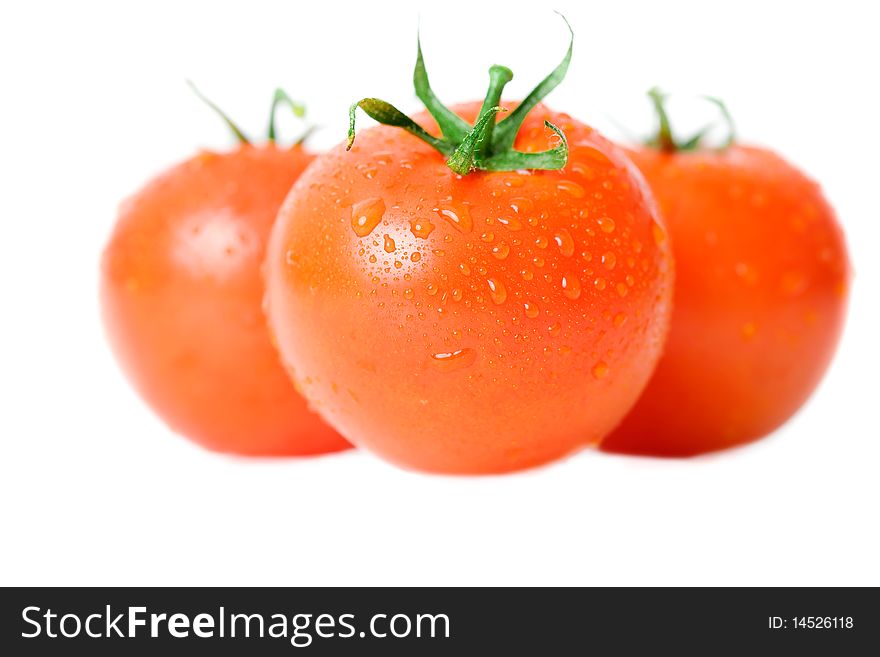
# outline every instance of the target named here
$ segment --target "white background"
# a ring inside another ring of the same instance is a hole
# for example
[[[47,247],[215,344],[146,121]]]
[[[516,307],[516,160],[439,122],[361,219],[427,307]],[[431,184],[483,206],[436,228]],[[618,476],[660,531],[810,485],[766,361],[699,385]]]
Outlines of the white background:
[[[182,80],[190,76],[245,127],[263,130],[271,91],[278,83],[308,103],[312,119],[325,126],[313,146],[326,147],[343,138],[349,102],[373,94],[415,110],[410,80],[419,14],[426,59],[436,92],[449,101],[483,97],[488,65],[501,62],[516,71],[510,97],[523,94],[560,60],[567,35],[558,17],[538,3],[435,3],[438,7],[392,2],[153,2],[3,3],[0,13],[0,437],[0,584],[227,584],[280,585],[379,584],[880,584],[878,519],[880,428],[877,417],[880,265],[878,41],[868,2],[557,2],[576,30],[575,57],[567,79],[548,102],[619,137],[607,115],[643,133],[652,125],[644,90],[656,83],[680,93],[673,110],[698,122],[693,94],[710,93],[727,99],[745,140],[774,147],[822,182],[847,231],[856,276],[846,334],[833,367],[806,409],[773,437],[749,448],[691,461],[644,460],[587,453],[536,471],[504,477],[449,478],[402,472],[364,453],[298,461],[248,461],[206,453],[169,432],[136,397],[118,370],[104,342],[97,303],[98,261],[119,201],[157,172],[201,147],[224,148],[232,143],[220,122],[189,93]]]

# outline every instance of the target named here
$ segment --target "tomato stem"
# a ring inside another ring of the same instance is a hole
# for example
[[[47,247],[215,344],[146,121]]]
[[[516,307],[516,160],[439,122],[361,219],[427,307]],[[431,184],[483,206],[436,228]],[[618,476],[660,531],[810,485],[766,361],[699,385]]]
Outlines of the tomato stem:
[[[514,78],[511,70],[502,66],[494,65],[489,70],[490,80],[489,87],[478,118],[491,111],[492,120],[486,122],[486,126],[477,146],[477,151],[482,158],[488,154],[491,144],[492,133],[495,125],[495,114],[501,109],[499,105],[504,87]]]
[[[251,144],[250,140],[233,120],[212,101],[205,96],[195,85],[191,80],[186,80],[187,84],[196,96],[217,114],[224,122],[241,144]]]
[[[301,119],[305,116],[305,109],[304,105],[295,101],[281,88],[277,88],[274,93],[271,105],[267,133],[267,140],[271,143],[275,143],[276,139],[276,114],[278,105],[283,103],[289,107],[294,116]],[[306,135],[298,139],[296,143],[300,144],[313,129],[312,127],[306,129]]]
[[[355,139],[356,112],[358,107],[379,123],[400,128],[423,140],[447,158],[449,168],[460,175],[466,175],[474,170],[495,171],[507,171],[521,169],[562,169],[568,160],[568,145],[562,130],[546,121],[544,125],[557,136],[557,144],[544,152],[528,153],[513,150],[513,144],[527,114],[564,79],[572,56],[573,31],[563,16],[570,33],[569,47],[561,63],[504,119],[496,123],[497,113],[506,111],[499,106],[504,87],[513,77],[513,73],[506,67],[495,65],[489,71],[490,83],[480,112],[473,126],[444,105],[436,96],[430,86],[419,39],[417,37],[417,57],[413,77],[416,94],[440,127],[441,138],[432,135],[391,104],[376,98],[365,98],[351,105],[349,113],[348,150],[352,149]]]
[[[662,92],[658,87],[654,87],[647,92],[657,116],[658,128],[654,136],[645,141],[646,145],[668,153],[697,150],[703,147],[704,139],[715,126],[714,122],[710,123],[699,130],[690,137],[683,140],[677,140],[674,135],[666,106],[667,95]],[[720,146],[720,150],[728,148],[735,143],[735,126],[731,115],[725,104],[718,98],[707,96],[701,97],[713,104],[719,109],[727,129],[727,136]]]
[[[728,132],[727,138],[722,144],[720,148],[725,149],[733,145],[736,139],[736,128],[731,114],[725,103],[720,98],[709,96],[704,96],[704,99],[715,105],[719,110]]]
[[[673,136],[668,115],[665,108],[665,103],[666,97],[656,86],[648,91],[648,95],[652,103],[658,119],[658,132],[654,139],[656,145],[661,150],[665,152],[673,152],[678,150],[678,146]]]

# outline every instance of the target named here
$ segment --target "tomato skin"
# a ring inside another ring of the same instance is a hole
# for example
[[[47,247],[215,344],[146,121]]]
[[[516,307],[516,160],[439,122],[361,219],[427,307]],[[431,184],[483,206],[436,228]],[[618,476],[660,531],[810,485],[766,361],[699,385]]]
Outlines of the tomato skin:
[[[785,422],[810,396],[832,359],[844,322],[850,267],[842,232],[818,185],[773,153],[757,148],[737,146],[721,152],[704,150],[666,155],[647,148],[631,153],[653,190],[669,227],[677,271],[672,325],[665,352],[649,385],[633,411],[602,445],[606,451],[665,456],[689,456],[730,447],[761,438]]]
[[[527,118],[516,143],[519,150],[543,150],[550,144],[544,118],[560,126],[567,134],[572,155],[564,171],[453,174],[441,156],[413,136],[383,125],[360,132],[351,153],[340,146],[319,158],[296,184],[280,213],[267,252],[267,312],[283,358],[305,394],[328,421],[352,441],[403,467],[442,473],[493,473],[522,469],[551,461],[599,439],[617,423],[638,397],[657,360],[668,322],[672,269],[664,230],[640,178],[622,152],[582,123],[539,107]],[[455,108],[459,114],[473,121],[479,103]],[[434,127],[425,115],[416,121]]]
[[[281,366],[267,330],[261,307],[263,288],[260,269],[268,236],[278,208],[292,185],[314,157],[302,149],[244,146],[226,154],[205,152],[165,172],[124,203],[101,263],[101,302],[107,334],[117,358],[138,392],[172,429],[213,450],[246,455],[305,455],[344,449],[350,445],[309,410]]]

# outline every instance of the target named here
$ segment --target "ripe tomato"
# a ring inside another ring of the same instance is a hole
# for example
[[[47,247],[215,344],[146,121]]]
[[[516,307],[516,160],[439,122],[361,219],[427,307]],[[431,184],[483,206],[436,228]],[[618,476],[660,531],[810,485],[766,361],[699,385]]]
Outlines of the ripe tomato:
[[[672,325],[665,352],[649,385],[633,411],[601,447],[607,451],[672,456],[692,455],[737,445],[762,437],[786,421],[808,399],[830,362],[843,326],[850,269],[843,234],[818,185],[771,151],[734,144],[721,150],[698,147],[694,150],[636,148],[631,154],[652,188],[668,224],[677,269]]]
[[[497,169],[455,172],[430,145],[387,125],[363,131],[350,153],[342,145],[319,157],[293,188],[278,217],[267,254],[267,311],[283,360],[295,374],[305,395],[346,438],[401,466],[435,472],[482,473],[510,471],[548,462],[603,437],[633,404],[653,369],[666,331],[672,270],[665,232],[642,182],[623,153],[588,126],[538,105],[515,134],[517,147],[532,154],[554,145],[545,121],[556,123],[568,139],[569,154],[564,170],[505,170],[505,159]],[[395,109],[361,101],[371,115],[418,133]],[[454,108],[464,118],[486,128],[485,114],[477,103]],[[484,109],[496,105],[501,89],[490,90]],[[449,135],[451,117],[434,108]],[[436,134],[437,126],[423,115],[418,120]],[[482,133],[473,143],[490,140]],[[433,99],[423,88],[419,97]]]
[[[127,375],[144,399],[174,430],[213,450],[250,455],[286,455],[319,453],[347,448],[348,444],[309,410],[282,368],[270,340],[261,309],[263,286],[259,270],[271,225],[287,191],[314,157],[300,146],[285,149],[271,144],[261,147],[244,144],[230,153],[202,153],[164,173],[124,203],[103,259],[101,276],[103,313],[110,342]]]

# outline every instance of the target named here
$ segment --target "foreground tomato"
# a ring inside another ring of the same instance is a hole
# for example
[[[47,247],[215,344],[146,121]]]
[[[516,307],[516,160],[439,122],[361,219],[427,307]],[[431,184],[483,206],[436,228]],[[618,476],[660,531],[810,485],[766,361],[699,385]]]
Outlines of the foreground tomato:
[[[288,455],[317,453],[342,449],[349,445],[309,410],[282,369],[269,338],[261,309],[262,285],[259,271],[266,241],[277,210],[292,185],[314,157],[300,146],[280,148],[272,140],[261,148],[244,143],[230,153],[202,153],[159,176],[124,204],[105,253],[102,268],[102,301],[105,323],[113,349],[133,384],[152,408],[175,430],[211,449],[249,455]]]
[[[850,269],[841,228],[817,185],[774,153],[761,149],[731,144],[720,150],[700,147],[699,138],[682,148],[673,141],[660,97],[655,90],[653,96],[661,118],[661,134],[656,147],[639,148],[631,154],[655,193],[669,228],[677,269],[672,326],[665,352],[646,391],[626,421],[601,445],[607,451],[672,456],[692,455],[741,444],[762,437],[784,422],[803,404],[818,383],[832,358],[843,325]]]
[[[598,440],[617,424],[639,395],[658,357],[667,324],[672,275],[664,228],[656,219],[653,204],[624,154],[590,128],[536,104],[562,79],[569,58],[517,109],[495,125],[495,112],[509,70],[493,66],[486,102],[445,109],[429,89],[420,52],[415,75],[417,92],[442,129],[444,139],[433,137],[388,104],[369,98],[357,104],[378,120],[406,129],[382,126],[363,131],[348,154],[343,144],[318,159],[296,184],[279,215],[267,254],[267,311],[283,358],[306,395],[328,421],[353,442],[405,467],[448,473],[491,473],[536,466]],[[436,134],[436,125],[423,116],[418,119]]]

